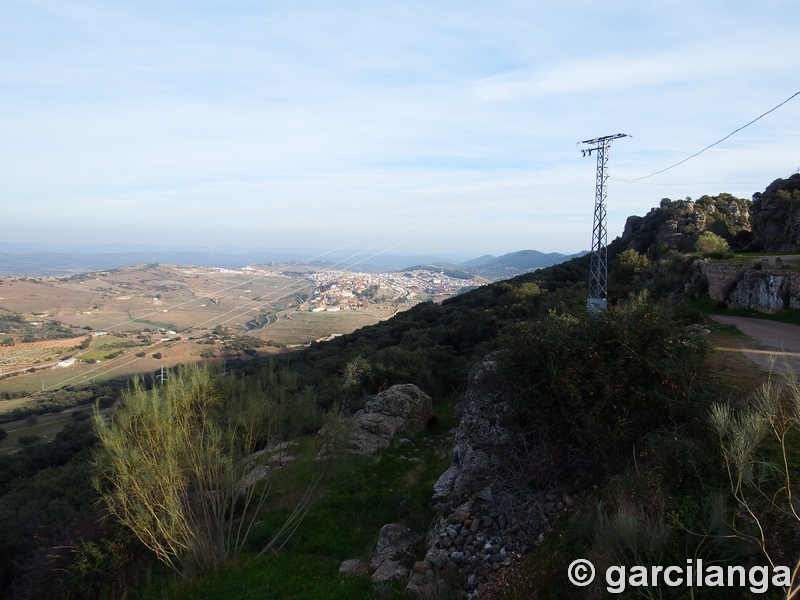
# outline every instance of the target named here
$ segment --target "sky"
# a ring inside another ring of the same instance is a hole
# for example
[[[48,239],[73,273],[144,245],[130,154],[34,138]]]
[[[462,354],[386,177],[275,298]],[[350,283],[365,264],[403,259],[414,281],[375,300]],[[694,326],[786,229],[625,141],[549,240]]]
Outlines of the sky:
[[[697,153],[800,91],[796,25],[800,17],[798,0],[546,1],[339,1],[151,0],[3,0],[0,4],[0,242],[130,243],[261,248],[351,248],[375,253],[479,256],[528,249],[569,254],[590,248],[595,194],[595,156],[582,158],[578,141],[625,132],[609,149],[608,226],[610,240],[621,233],[628,215],[644,215],[663,199],[730,193],[745,198],[800,169],[800,96],[697,157],[663,173],[631,183]]]

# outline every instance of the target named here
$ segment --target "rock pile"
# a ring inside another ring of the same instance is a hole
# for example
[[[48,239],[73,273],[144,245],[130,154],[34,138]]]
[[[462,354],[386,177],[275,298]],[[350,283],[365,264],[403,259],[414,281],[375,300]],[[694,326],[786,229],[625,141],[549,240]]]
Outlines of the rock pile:
[[[370,564],[356,560],[345,561],[340,568],[341,573],[372,576],[373,581],[407,580],[407,588],[425,597],[434,597],[441,592],[453,592],[457,597],[476,598],[494,584],[501,571],[543,539],[544,532],[572,500],[554,490],[537,492],[531,490],[530,481],[509,466],[509,457],[515,454],[515,436],[511,427],[512,410],[503,397],[504,386],[495,361],[489,356],[473,368],[463,400],[456,408],[458,424],[455,432],[452,463],[435,484],[432,504],[440,516],[432,523],[425,541],[425,550],[415,555],[424,559],[414,562],[413,548],[421,539],[400,524],[390,524],[383,527]],[[385,447],[389,443],[375,441],[378,432],[388,430],[388,426],[374,431],[368,426],[373,423],[394,423],[396,409],[386,407],[385,400],[375,397],[357,419],[361,430],[356,438],[364,451]],[[424,410],[403,408],[401,413],[419,414],[411,420],[421,427],[427,422]],[[523,462],[538,464],[537,457],[528,455]],[[388,406],[402,406],[405,400],[394,400]],[[403,390],[414,386],[394,386]],[[393,426],[392,431],[399,432],[402,428]]]
[[[532,544],[540,542],[548,523],[564,510],[567,503],[552,492],[542,497],[536,518],[528,517],[518,521],[495,503],[490,490],[486,488],[476,498],[460,505],[447,515],[439,518],[434,524],[427,538],[428,550],[424,560],[416,562],[412,568],[411,578],[407,588],[423,596],[433,595],[438,588],[450,589],[457,596],[472,598],[480,597],[489,588],[493,586],[498,572],[526,553]]]

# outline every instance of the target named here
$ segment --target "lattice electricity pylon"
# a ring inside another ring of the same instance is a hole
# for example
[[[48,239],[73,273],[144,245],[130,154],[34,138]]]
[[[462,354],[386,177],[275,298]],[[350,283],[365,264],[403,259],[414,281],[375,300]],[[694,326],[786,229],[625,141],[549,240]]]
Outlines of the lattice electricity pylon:
[[[614,135],[600,137],[579,142],[590,146],[581,150],[583,156],[590,155],[595,150],[597,157],[596,188],[590,269],[589,294],[586,307],[592,312],[604,311],[607,307],[607,281],[608,275],[607,256],[606,183],[608,176],[607,170],[608,152],[612,141],[628,135],[619,133]]]

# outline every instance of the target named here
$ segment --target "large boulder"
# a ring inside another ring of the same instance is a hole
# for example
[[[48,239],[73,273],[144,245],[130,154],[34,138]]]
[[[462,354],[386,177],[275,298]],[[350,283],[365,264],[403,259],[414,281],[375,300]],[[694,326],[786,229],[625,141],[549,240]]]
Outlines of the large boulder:
[[[400,434],[414,433],[424,429],[432,415],[431,398],[413,384],[398,384],[378,394],[367,402],[364,408],[356,413],[353,418],[350,444],[352,449],[360,454],[371,455],[388,446],[391,439]]]
[[[413,532],[402,524],[392,523],[383,526],[380,531],[375,551],[369,566],[373,571],[372,580],[376,582],[384,582],[399,579],[408,579],[410,574],[411,566],[414,562],[413,554],[414,546],[422,541],[422,536]]]
[[[746,271],[741,279],[730,292],[728,303],[729,307],[750,309],[769,314],[774,314],[788,308],[791,297],[793,273],[778,271],[765,272],[757,269],[751,269]]]

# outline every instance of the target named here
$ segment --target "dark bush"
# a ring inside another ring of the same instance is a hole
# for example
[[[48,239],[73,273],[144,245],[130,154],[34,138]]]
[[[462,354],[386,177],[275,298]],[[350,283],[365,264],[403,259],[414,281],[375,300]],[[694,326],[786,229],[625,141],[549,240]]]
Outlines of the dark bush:
[[[554,441],[566,443],[609,460],[617,456],[630,453],[632,445],[663,425],[688,422],[701,410],[690,393],[693,379],[702,366],[702,360],[707,350],[703,341],[687,334],[668,311],[639,297],[610,308],[605,315],[590,315],[582,307],[573,313],[551,313],[541,320],[527,322],[514,327],[507,335],[499,358],[501,369],[513,388],[513,401],[518,424],[523,431],[533,429]]]

